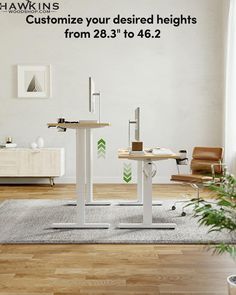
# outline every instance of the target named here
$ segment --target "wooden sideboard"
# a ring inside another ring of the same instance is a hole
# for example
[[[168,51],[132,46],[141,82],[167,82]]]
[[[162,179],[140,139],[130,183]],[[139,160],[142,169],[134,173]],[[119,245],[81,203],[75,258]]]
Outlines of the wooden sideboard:
[[[0,150],[0,177],[10,177],[14,178],[19,177],[42,177],[49,178],[51,186],[55,185],[54,184],[54,178],[64,175],[65,169],[65,165],[64,148],[43,148],[39,149],[21,148],[5,148]]]

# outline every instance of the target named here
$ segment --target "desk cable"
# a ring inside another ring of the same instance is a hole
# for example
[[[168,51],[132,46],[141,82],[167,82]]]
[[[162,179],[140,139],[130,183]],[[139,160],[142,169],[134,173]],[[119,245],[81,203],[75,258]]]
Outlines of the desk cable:
[[[157,175],[157,167],[155,163],[151,162],[148,162],[144,164],[143,168],[143,172],[146,177],[150,177],[151,176],[152,178],[155,177],[156,173]],[[148,166],[151,165],[152,167],[151,173],[148,173]]]

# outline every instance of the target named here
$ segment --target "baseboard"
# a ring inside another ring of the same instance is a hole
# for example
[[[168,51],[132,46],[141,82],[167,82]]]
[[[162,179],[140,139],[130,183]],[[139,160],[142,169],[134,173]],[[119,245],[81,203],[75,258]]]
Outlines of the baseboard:
[[[49,179],[47,178],[0,178],[0,184],[49,184]],[[122,179],[119,177],[94,177],[94,183],[103,184],[120,184],[124,183]],[[76,183],[76,178],[74,177],[58,177],[60,178],[55,178],[55,183],[66,184],[72,184]],[[153,181],[154,184],[167,184],[171,183],[169,178],[167,177],[163,177],[159,176],[161,177],[156,177]],[[134,180],[130,183],[136,183],[136,179],[132,179]]]

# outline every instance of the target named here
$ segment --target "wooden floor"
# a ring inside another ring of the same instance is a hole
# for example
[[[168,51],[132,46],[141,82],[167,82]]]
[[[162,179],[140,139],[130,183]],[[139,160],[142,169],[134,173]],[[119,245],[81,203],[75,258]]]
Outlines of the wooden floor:
[[[194,245],[0,245],[0,295],[40,295],[111,294],[189,294],[201,294],[222,295],[227,294],[226,279],[228,275],[236,273],[235,263],[228,256],[212,256],[204,246]],[[54,198],[61,199],[74,197],[75,185],[58,185],[53,188],[44,185],[14,186],[2,186],[0,188],[0,200],[15,198],[34,199],[43,198],[47,199]],[[135,185],[95,185],[95,196],[100,199],[105,198],[135,198]],[[154,196],[158,198],[172,198],[180,195],[184,192],[192,193],[193,191],[185,187],[161,185],[162,186],[154,186]],[[208,191],[203,194],[209,195]]]

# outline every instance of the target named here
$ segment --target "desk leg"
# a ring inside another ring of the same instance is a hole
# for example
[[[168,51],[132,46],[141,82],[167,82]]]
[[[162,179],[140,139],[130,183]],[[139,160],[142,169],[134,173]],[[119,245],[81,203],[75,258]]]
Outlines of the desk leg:
[[[137,200],[135,201],[125,201],[117,203],[117,205],[115,202],[115,205],[122,206],[142,206],[143,204],[143,176],[142,178],[143,170],[143,161],[137,161]]]
[[[152,162],[148,162],[146,163],[147,167],[146,172],[148,176],[146,176],[143,172],[143,182],[144,186],[143,191],[145,197],[143,201],[143,225],[147,226],[151,224],[152,224],[152,175],[151,177],[152,171]]]
[[[143,194],[144,198],[143,203],[143,222],[141,223],[120,223],[118,227],[122,229],[134,228],[139,229],[175,229],[176,225],[177,224],[171,223],[152,223],[152,162],[150,161],[146,161],[145,163],[147,167],[146,168],[145,175],[143,172]]]
[[[86,129],[86,152],[85,150],[86,156],[86,202],[85,206],[106,206],[111,205],[111,203],[106,201],[95,201],[93,198],[93,140],[92,129],[87,128],[89,129]],[[74,200],[68,202],[68,205],[77,205],[77,202]]]
[[[132,201],[120,202],[116,204],[119,206],[142,206],[143,204],[143,161],[137,161],[137,201]],[[153,200],[152,205],[155,206],[162,206],[162,202],[158,201],[159,202],[155,201],[155,203]]]
[[[77,213],[76,219],[76,223],[55,223],[51,226],[54,228],[76,228],[78,229],[109,228],[109,224],[89,223],[85,223],[85,208],[86,186],[86,130],[81,128],[82,129],[76,129],[76,189],[77,205],[76,209]]]
[[[76,129],[76,189],[77,209],[76,207],[77,213],[77,221],[80,225],[85,223],[85,203],[86,183],[85,175],[86,169],[86,162],[85,158],[86,152],[86,145],[85,140],[86,134],[84,129]]]
[[[142,204],[143,202],[143,161],[137,161],[137,195],[138,203]]]
[[[86,206],[106,206],[111,205],[111,203],[106,201],[95,201],[93,198],[93,151],[93,144],[92,129],[86,129],[86,176]]]

